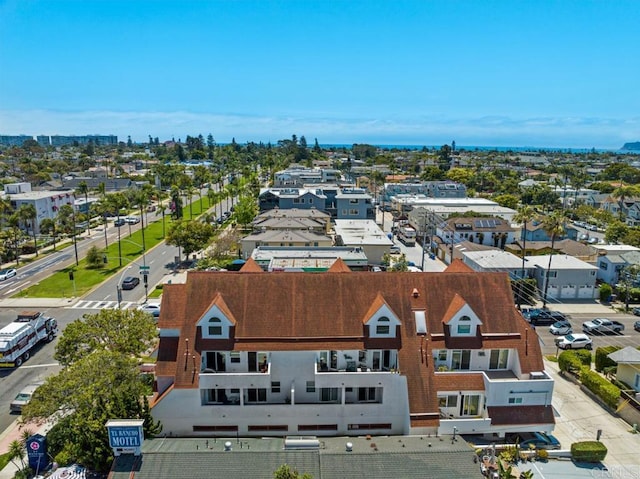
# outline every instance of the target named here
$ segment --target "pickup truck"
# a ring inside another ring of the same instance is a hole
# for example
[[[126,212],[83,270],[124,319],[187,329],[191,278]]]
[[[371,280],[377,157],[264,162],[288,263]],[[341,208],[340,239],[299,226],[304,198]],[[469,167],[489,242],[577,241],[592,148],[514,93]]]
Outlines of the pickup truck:
[[[601,333],[599,334],[616,333],[620,333],[624,330],[624,326],[622,323],[605,318],[597,318],[593,320],[583,323],[582,328],[583,332],[588,334]]]

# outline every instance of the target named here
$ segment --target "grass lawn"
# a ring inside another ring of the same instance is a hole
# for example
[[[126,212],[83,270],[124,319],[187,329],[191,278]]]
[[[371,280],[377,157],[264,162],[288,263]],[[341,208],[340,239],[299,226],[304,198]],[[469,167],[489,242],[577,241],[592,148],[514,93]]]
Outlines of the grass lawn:
[[[79,266],[73,265],[57,271],[50,276],[36,284],[16,294],[15,297],[44,297],[48,298],[81,296],[97,285],[130,265],[142,264],[142,260],[137,260],[142,254],[142,233],[139,229],[130,236],[121,236],[122,266],[120,264],[117,241],[111,243],[106,251],[102,247],[101,252],[106,254],[108,260],[107,264],[101,264],[101,268],[89,268],[85,259],[80,260]],[[152,223],[145,228],[145,243],[147,250],[163,241],[162,234],[162,221]],[[167,232],[171,223],[171,219],[166,217],[166,228]],[[74,275],[74,281],[70,280],[69,275],[70,270]],[[136,270],[132,275],[138,274]],[[122,232],[126,232],[126,228]]]
[[[97,285],[131,265],[142,265],[142,234],[139,229],[130,236],[126,236],[127,228],[122,226],[121,249],[122,254],[119,256],[117,240],[110,244],[107,249],[101,248],[100,253],[106,253],[108,262],[99,268],[89,268],[85,259],[79,260],[79,266],[73,265],[57,271],[45,279],[18,293],[13,297],[53,298],[80,297]],[[145,227],[145,245],[148,250],[163,241],[162,232],[162,221],[155,221]],[[183,219],[187,220],[191,219],[191,212],[195,220],[210,207],[208,198],[204,195],[203,198],[183,207]],[[165,218],[165,231],[168,232],[173,220],[168,214]],[[162,293],[162,289],[154,289],[149,296],[158,298]],[[70,280],[69,271],[73,271],[74,281]],[[131,275],[138,275],[137,268],[131,271]],[[119,257],[122,256],[122,265],[120,265]]]
[[[9,462],[10,453],[8,452],[4,454],[1,454],[0,457],[0,470],[4,469],[4,468],[10,461]]]

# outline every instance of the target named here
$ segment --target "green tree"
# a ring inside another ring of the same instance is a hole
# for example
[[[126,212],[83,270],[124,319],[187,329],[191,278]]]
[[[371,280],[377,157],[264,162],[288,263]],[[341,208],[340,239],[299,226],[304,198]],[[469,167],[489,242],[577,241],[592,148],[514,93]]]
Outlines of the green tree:
[[[95,269],[103,267],[103,259],[102,255],[98,249],[94,244],[89,249],[85,258],[87,265],[87,269]]]
[[[528,230],[527,229],[528,224],[531,223],[536,216],[535,210],[530,205],[521,205],[513,219],[515,222],[523,224],[523,233],[521,237],[523,241],[522,256],[522,262],[521,277],[518,283],[521,287],[526,286],[524,282],[525,274],[526,239]],[[520,308],[523,297],[522,291],[518,291],[518,305]]]
[[[85,201],[85,206],[87,213],[88,234],[90,234],[90,222],[91,218],[90,214],[90,210],[88,202],[88,193],[89,189],[87,184],[85,181],[81,181],[78,185],[77,189],[79,193],[84,195]]]
[[[500,194],[493,197],[493,200],[503,207],[514,209],[518,208],[519,199],[516,195],[510,194]]]
[[[214,236],[215,231],[213,226],[209,224],[196,221],[176,221],[171,226],[167,234],[166,243],[181,248],[188,259],[190,254],[205,248]]]
[[[22,204],[18,210],[18,214],[21,220],[25,225],[29,225],[32,232],[34,244],[35,254],[36,258],[38,255],[37,241],[36,230],[36,222],[37,214],[35,206],[32,204]]]
[[[50,420],[56,424],[47,434],[52,455],[63,453],[65,457],[97,471],[108,471],[113,459],[106,429],[104,425],[108,419],[123,418],[142,419],[145,437],[152,437],[161,431],[161,424],[152,420],[146,396],[151,393],[149,386],[140,375],[137,361],[129,355],[103,349],[87,351],[76,361],[48,379],[34,394],[31,401],[23,410],[24,420]],[[140,320],[151,321],[149,317]],[[66,329],[61,339],[67,334]]]
[[[618,215],[620,220],[623,221],[626,219],[626,212],[628,209],[627,205],[625,204],[625,200],[629,198],[640,196],[640,188],[636,185],[624,185],[617,188],[611,193],[611,197],[618,200]]]
[[[157,336],[155,323],[150,316],[138,310],[101,310],[96,314],[85,314],[82,319],[75,320],[66,327],[56,346],[55,359],[59,361],[64,367],[78,361],[97,350],[104,350],[121,354],[127,357],[133,357],[138,356],[149,348]]]
[[[556,239],[565,233],[565,226],[567,219],[561,211],[555,211],[544,217],[542,221],[544,231],[551,237],[551,251],[550,251],[548,267],[545,276],[543,299],[543,308],[546,308],[548,300],[548,291],[550,280],[550,274],[555,243]]]
[[[307,473],[300,474],[296,469],[292,468],[287,464],[282,464],[274,473],[274,479],[313,479],[313,476],[311,474]]]
[[[41,221],[40,228],[41,233],[47,235],[51,235],[53,242],[53,251],[56,251],[56,240],[58,233],[56,223],[52,218],[46,218]]]
[[[472,184],[474,175],[473,171],[469,169],[465,168],[455,167],[446,172],[446,178],[452,181],[466,185]]]
[[[608,243],[613,244],[617,244],[629,233],[629,228],[626,224],[619,220],[615,220],[609,223],[605,233],[605,239]]]
[[[244,226],[244,227],[253,221],[258,212],[258,207],[255,199],[253,196],[245,195],[240,198],[234,209],[234,214],[238,223]]]

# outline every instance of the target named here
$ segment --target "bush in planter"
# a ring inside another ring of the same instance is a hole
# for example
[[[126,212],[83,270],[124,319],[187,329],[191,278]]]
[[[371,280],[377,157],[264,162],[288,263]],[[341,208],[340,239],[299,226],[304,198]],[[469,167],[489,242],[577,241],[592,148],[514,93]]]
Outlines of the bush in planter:
[[[616,366],[616,362],[607,357],[610,354],[622,348],[615,346],[607,346],[605,347],[597,347],[595,354],[595,367],[596,371],[601,372],[606,368],[612,366]]]
[[[607,453],[607,449],[605,445],[598,441],[585,441],[571,444],[571,453],[573,461],[584,462],[600,462],[604,460]]]
[[[538,460],[544,461],[548,460],[549,456],[549,454],[547,450],[545,449],[538,449],[536,452],[536,456]]]

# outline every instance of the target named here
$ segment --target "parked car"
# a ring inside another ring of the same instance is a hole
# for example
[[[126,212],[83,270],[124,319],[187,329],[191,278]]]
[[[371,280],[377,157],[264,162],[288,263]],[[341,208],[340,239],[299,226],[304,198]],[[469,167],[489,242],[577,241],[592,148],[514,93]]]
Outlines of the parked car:
[[[624,325],[622,323],[605,318],[595,318],[595,319],[582,323],[582,329],[584,333],[593,334],[597,333],[604,334],[622,333],[624,329]]]
[[[129,290],[133,289],[140,283],[140,279],[138,277],[132,276],[127,276],[129,277],[125,277],[123,281],[121,286],[123,290]]]
[[[567,320],[566,316],[562,313],[558,311],[552,311],[540,309],[535,309],[530,311],[528,315],[525,315],[525,317],[532,325],[547,324],[551,325],[556,322],[561,321],[565,321]]]
[[[640,321],[635,321],[633,326],[635,331],[640,331]]]
[[[573,333],[572,327],[569,321],[565,320],[561,320],[563,321],[558,321],[549,327],[549,332],[554,335],[565,335]]]
[[[114,226],[119,227],[120,227],[126,224],[125,220],[123,218],[119,218],[114,221]]]
[[[161,307],[159,303],[146,303],[142,305],[140,305],[137,309],[140,311],[146,312],[150,314],[155,318],[159,317],[160,313],[160,309]]]
[[[401,249],[398,245],[394,245],[390,247],[390,254],[401,254]]]
[[[10,404],[10,413],[21,413],[24,406],[29,403],[34,393],[44,382],[38,382],[28,385],[22,389]]]
[[[140,222],[140,218],[135,216],[129,216],[124,218],[124,221],[129,224],[136,224]]]
[[[0,270],[0,280],[3,281],[8,279],[17,275],[17,273],[16,269],[10,268],[11,269],[6,269]]]
[[[640,316],[640,307],[635,307],[634,309],[633,307],[632,313],[637,316]]]
[[[556,346],[561,349],[592,349],[592,339],[585,334],[579,333],[574,334],[569,334],[555,339]]]
[[[560,443],[557,438],[550,434],[539,432],[523,432],[507,435],[506,440],[507,444],[513,444],[519,441],[520,449],[524,450],[528,450],[533,448],[538,449],[560,449]]]

